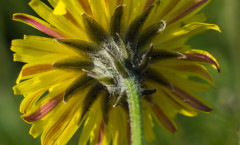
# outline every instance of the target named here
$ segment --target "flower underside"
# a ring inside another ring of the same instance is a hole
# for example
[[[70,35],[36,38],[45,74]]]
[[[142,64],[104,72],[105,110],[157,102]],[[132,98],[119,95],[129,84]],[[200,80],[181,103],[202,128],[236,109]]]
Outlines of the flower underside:
[[[35,137],[42,135],[42,144],[66,144],[82,123],[83,129],[80,139],[80,144],[97,144],[108,145],[111,141],[114,145],[123,144],[130,144],[129,105],[129,87],[128,80],[132,80],[139,92],[141,102],[144,134],[147,141],[154,141],[153,125],[153,118],[165,129],[171,133],[175,132],[177,128],[173,118],[178,113],[189,116],[195,116],[199,112],[210,112],[211,108],[192,93],[208,90],[209,84],[215,84],[207,70],[202,64],[209,65],[220,71],[217,61],[206,51],[195,50],[185,45],[186,39],[195,34],[211,28],[220,31],[217,25],[202,23],[206,18],[201,14],[194,16],[208,1],[204,0],[189,0],[185,1],[177,0],[164,1],[154,0],[134,0],[130,1],[118,0],[100,0],[96,2],[91,0],[69,1],[62,1],[48,0],[55,9],[51,10],[39,0],[33,0],[29,5],[44,18],[47,22],[25,14],[15,14],[13,19],[26,23],[55,38],[46,38],[34,36],[27,36],[22,40],[13,40],[12,49],[15,53],[14,60],[26,63],[21,72],[14,88],[15,94],[23,94],[25,97],[19,110],[24,114],[22,118],[33,125],[30,133]],[[199,78],[205,81],[198,81],[194,78]]]
[[[85,54],[90,61],[83,62],[82,60],[72,59],[62,60],[59,62],[54,63],[53,67],[59,69],[77,69],[86,72],[88,77],[85,76],[78,79],[69,87],[64,96],[65,101],[77,87],[76,86],[80,87],[93,79],[97,80],[102,86],[99,91],[106,91],[112,99],[116,101],[114,106],[119,105],[119,103],[127,103],[126,98],[126,88],[124,85],[124,78],[132,77],[136,78],[139,84],[143,84],[143,80],[147,71],[149,72],[148,68],[150,61],[152,57],[152,52],[156,55],[166,55],[162,57],[160,56],[156,59],[164,59],[176,57],[181,57],[184,55],[177,52],[171,51],[153,52],[153,46],[154,45],[150,44],[148,49],[144,51],[140,51],[142,45],[138,41],[138,34],[140,29],[151,10],[153,6],[149,8],[131,24],[124,36],[120,36],[120,26],[121,18],[123,10],[123,6],[118,6],[111,20],[111,35],[106,32],[98,23],[88,16],[84,14],[82,15],[83,17],[85,26],[88,31],[89,36],[96,44],[83,41],[75,39],[58,39],[57,41],[61,43],[70,47],[76,51],[79,51],[80,55]],[[147,41],[157,33],[163,30],[166,24],[163,20],[160,23],[150,28],[151,33],[145,34],[141,36],[143,40],[140,42]],[[150,95],[156,91],[155,89],[142,88],[142,95]],[[159,77],[158,79],[161,84],[170,86],[170,83],[166,81],[166,79]]]

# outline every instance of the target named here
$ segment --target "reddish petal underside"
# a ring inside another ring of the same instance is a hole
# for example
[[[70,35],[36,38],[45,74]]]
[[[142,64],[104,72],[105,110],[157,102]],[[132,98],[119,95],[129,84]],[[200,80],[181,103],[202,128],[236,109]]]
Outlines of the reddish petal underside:
[[[166,115],[159,106],[155,103],[151,106],[151,108],[152,110],[155,115],[160,123],[169,131],[172,133],[173,133],[177,130],[175,126],[172,122]]]
[[[154,4],[155,0],[148,0],[145,5],[144,10],[148,8],[149,7]]]
[[[208,55],[201,54],[199,53],[190,52],[188,53],[183,54],[187,57],[183,58],[179,58],[182,60],[191,61],[197,61],[209,63],[214,65],[218,71],[219,72],[220,72],[220,68],[217,62]]]
[[[102,145],[103,134],[104,128],[104,123],[102,121],[100,128],[99,135],[98,144],[96,145]]]
[[[62,96],[61,94],[57,96],[51,100],[50,100],[43,105],[36,111],[30,115],[22,117],[25,121],[29,122],[33,122],[40,119],[50,112],[53,109],[61,102],[62,98],[61,96]]]
[[[25,15],[17,14],[12,17],[14,18],[12,19],[17,20],[29,23],[41,31],[47,34],[56,38],[65,38],[65,37],[52,29],[41,23],[37,21],[32,18]]]
[[[190,13],[204,4],[209,0],[194,0],[196,1],[193,1],[197,3],[191,7],[176,17],[167,23],[170,24],[171,24],[181,19]]]
[[[25,68],[22,70],[22,76],[24,76],[22,77],[31,75],[44,72],[48,71],[53,70],[53,69],[52,65],[48,64],[40,64],[38,65],[37,65]]]
[[[180,99],[188,104],[193,107],[201,111],[208,112],[210,112],[212,109],[201,102],[188,93],[180,89],[181,88],[174,87],[174,91],[172,93]]]

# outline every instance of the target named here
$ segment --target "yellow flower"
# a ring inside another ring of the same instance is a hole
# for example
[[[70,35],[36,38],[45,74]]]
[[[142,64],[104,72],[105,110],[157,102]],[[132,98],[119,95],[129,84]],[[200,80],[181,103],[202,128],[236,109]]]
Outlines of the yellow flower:
[[[210,0],[77,0],[48,0],[51,7],[38,0],[33,0],[29,3],[32,8],[43,20],[26,14],[14,14],[13,19],[29,25],[53,37],[24,36],[24,39],[13,40],[11,50],[15,52],[14,61],[25,62],[17,80],[17,85],[13,88],[15,94],[25,96],[19,109],[23,113],[22,118],[31,125],[30,134],[35,138],[41,135],[41,141],[43,145],[58,144],[66,144],[78,129],[83,126],[79,141],[81,145],[89,144],[109,145],[112,141],[113,145],[129,145],[131,136],[129,114],[129,90],[135,90],[128,82],[128,78],[132,78],[140,95],[140,101],[143,123],[144,137],[149,142],[155,140],[153,120],[170,133],[174,133],[177,129],[174,119],[177,113],[189,116],[195,116],[199,112],[210,112],[211,108],[193,93],[206,91],[214,82],[208,71],[203,65],[210,65],[219,71],[219,66],[215,59],[208,52],[192,49],[184,43],[192,36],[208,29],[220,31],[217,25],[204,23],[206,19],[204,14],[197,14]],[[193,78],[200,78],[206,82],[200,81]]]

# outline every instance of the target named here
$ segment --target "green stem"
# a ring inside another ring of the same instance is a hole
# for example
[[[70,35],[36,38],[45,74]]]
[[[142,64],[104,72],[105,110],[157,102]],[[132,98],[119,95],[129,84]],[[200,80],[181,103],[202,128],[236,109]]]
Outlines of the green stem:
[[[140,98],[141,99],[140,85],[139,84],[134,77],[130,77],[124,80],[124,81],[126,88],[127,86],[127,91],[128,99],[130,119],[131,135],[131,145],[143,145],[143,130],[142,117],[141,102]]]

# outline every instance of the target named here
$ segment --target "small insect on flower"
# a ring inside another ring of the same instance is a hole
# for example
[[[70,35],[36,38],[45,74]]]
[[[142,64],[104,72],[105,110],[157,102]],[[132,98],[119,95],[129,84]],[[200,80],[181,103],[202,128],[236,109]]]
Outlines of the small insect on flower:
[[[14,61],[25,62],[13,89],[16,95],[22,94],[24,98],[19,109],[23,113],[22,118],[28,123],[32,124],[30,134],[35,138],[41,135],[42,145],[65,145],[82,125],[81,135],[79,141],[79,145],[131,145],[142,145],[144,141],[150,142],[155,140],[153,119],[157,122],[161,127],[170,133],[174,133],[177,129],[174,119],[177,113],[189,116],[195,116],[199,112],[211,112],[211,108],[193,93],[209,90],[210,85],[214,85],[213,79],[204,65],[209,65],[220,72],[219,65],[212,55],[205,51],[192,49],[185,43],[191,36],[209,29],[220,31],[218,25],[203,23],[206,19],[204,15],[198,13],[210,0],[48,0],[50,5],[45,4],[39,0],[33,0],[29,3],[32,8],[42,19],[22,13],[14,14],[13,19],[27,24],[49,35],[49,37],[31,36],[26,36],[22,39],[13,40],[11,50],[15,52]],[[198,78],[204,81],[198,81],[192,78]]]

